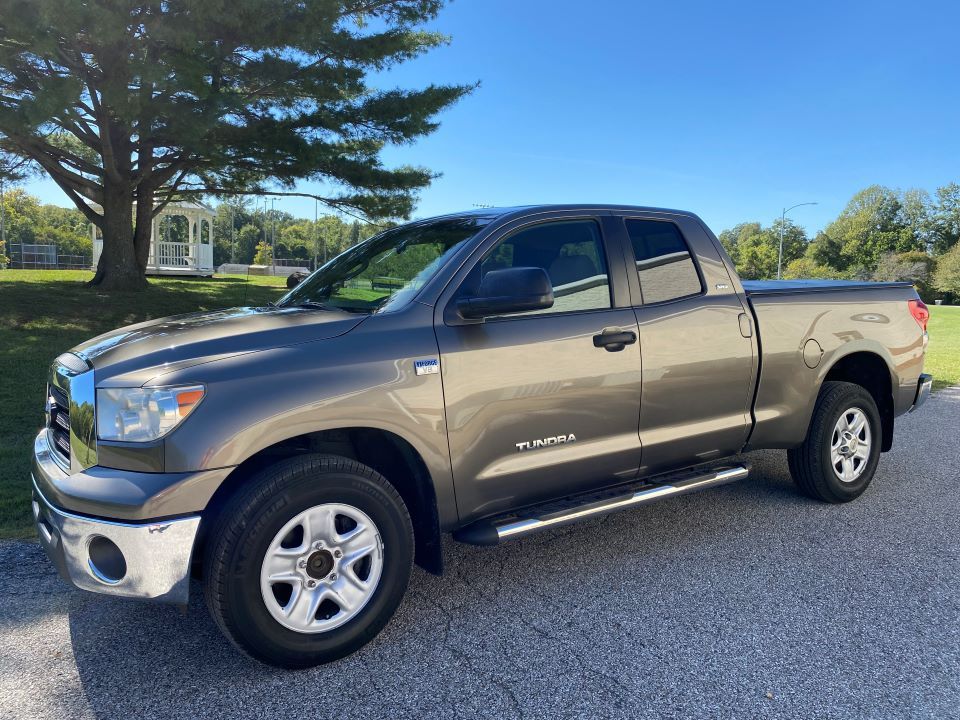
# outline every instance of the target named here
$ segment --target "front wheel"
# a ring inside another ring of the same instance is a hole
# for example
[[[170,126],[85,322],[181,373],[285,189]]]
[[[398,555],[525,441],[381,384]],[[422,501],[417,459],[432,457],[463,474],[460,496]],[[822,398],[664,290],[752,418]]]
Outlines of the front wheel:
[[[230,640],[243,651],[264,662],[283,667],[305,667],[335,660],[351,653],[376,636],[397,609],[407,586],[413,557],[413,533],[410,517],[400,496],[382,475],[362,464],[337,456],[306,455],[284,460],[258,474],[225,506],[211,535],[204,562],[205,597],[212,616]]]
[[[788,451],[788,462],[792,477],[802,491],[813,498],[832,503],[848,502],[862,494],[870,483],[878,467],[882,434],[879,413],[872,396],[862,387],[853,383],[830,381],[823,384],[819,393],[807,437],[802,445]]]

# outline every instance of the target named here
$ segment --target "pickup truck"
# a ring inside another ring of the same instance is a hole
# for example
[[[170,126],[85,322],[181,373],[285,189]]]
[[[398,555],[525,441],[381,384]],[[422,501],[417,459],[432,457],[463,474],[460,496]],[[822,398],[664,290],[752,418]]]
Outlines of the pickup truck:
[[[923,405],[932,381],[923,371],[928,313],[911,284],[802,281],[741,282],[719,241],[698,217],[687,212],[626,206],[571,205],[483,209],[403,224],[360,243],[317,270],[274,304],[184,315],[132,325],[90,340],[56,358],[49,373],[45,425],[36,437],[32,467],[33,511],[41,542],[62,576],[77,587],[95,592],[186,604],[191,578],[200,579],[211,616],[237,648],[266,663],[298,668],[334,660],[360,648],[384,627],[400,603],[414,562],[433,573],[442,573],[441,539],[446,532],[461,542],[492,545],[587,518],[745,479],[750,471],[739,455],[753,449],[785,448],[798,490],[822,502],[846,503],[864,492],[893,441],[895,417]]]

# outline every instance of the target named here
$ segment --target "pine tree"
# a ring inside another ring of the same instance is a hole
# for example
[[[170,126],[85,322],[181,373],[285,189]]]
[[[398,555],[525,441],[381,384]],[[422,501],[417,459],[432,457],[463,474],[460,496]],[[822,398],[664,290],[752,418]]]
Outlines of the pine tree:
[[[171,199],[207,194],[263,193],[269,183],[289,189],[301,177],[324,181],[332,191],[320,200],[333,208],[352,209],[372,218],[404,217],[411,213],[417,192],[435,176],[424,167],[385,168],[379,154],[385,145],[408,143],[437,129],[436,114],[471,90],[469,86],[431,84],[422,89],[374,89],[366,77],[445,43],[446,37],[419,28],[438,14],[444,0],[185,0],[138,2],[127,0],[0,0],[0,147],[36,162],[103,233],[104,246],[94,283],[106,289],[143,287],[152,218]]]

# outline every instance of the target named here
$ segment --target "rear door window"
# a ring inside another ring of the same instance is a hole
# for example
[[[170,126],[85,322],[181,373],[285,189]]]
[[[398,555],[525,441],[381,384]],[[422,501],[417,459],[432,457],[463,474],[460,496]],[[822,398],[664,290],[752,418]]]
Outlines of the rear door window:
[[[626,219],[625,223],[632,245],[644,304],[658,303],[700,294],[703,290],[702,282],[690,249],[677,226],[670,221]]]

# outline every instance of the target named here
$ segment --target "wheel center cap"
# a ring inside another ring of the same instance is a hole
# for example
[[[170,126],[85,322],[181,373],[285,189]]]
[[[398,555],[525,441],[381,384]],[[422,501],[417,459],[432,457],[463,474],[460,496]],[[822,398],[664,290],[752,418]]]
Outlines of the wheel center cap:
[[[841,448],[841,453],[847,456],[853,455],[859,444],[859,439],[852,433],[848,431],[842,433],[843,446]]]
[[[324,549],[313,553],[308,557],[305,570],[309,576],[315,579],[321,579],[329,575],[334,566],[334,560],[332,555],[328,550]]]

